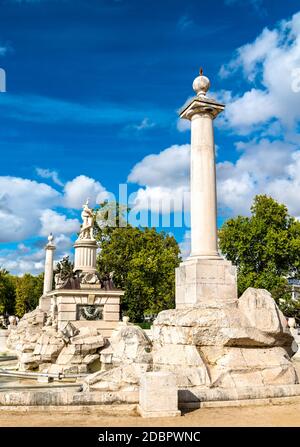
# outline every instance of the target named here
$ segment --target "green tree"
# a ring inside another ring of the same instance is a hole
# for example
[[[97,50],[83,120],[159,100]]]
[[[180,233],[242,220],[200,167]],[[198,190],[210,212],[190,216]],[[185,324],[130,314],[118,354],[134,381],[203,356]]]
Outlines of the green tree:
[[[152,228],[143,229],[132,227],[126,223],[126,214],[127,210],[118,205],[100,204],[101,219],[96,219],[95,237],[99,242],[101,249],[97,260],[98,272],[104,279],[108,273],[113,272],[113,279],[116,286],[124,290],[125,294],[122,300],[122,309],[134,322],[143,321],[144,314],[156,314],[162,310],[174,307],[175,285],[175,269],[180,263],[180,253],[178,245],[174,237],[162,232],[158,232]],[[109,209],[117,210],[116,223],[122,227],[106,226],[103,222],[103,206]]]
[[[227,259],[231,260],[238,268],[238,291],[240,296],[247,287],[263,288],[270,291],[282,310],[298,312],[296,303],[287,305],[290,300],[290,289],[287,281],[288,277],[300,278],[300,222],[288,214],[286,206],[265,195],[257,195],[254,200],[251,210],[251,217],[240,216],[226,221],[219,232],[220,249]]]
[[[25,313],[30,311],[36,308],[39,302],[39,299],[42,294],[43,288],[43,274],[36,276],[26,273],[21,277],[17,278],[16,283],[16,296],[15,313],[21,318]]]
[[[66,279],[71,276],[72,276],[73,273],[74,263],[73,263],[69,260],[69,256],[64,256],[58,263],[57,261],[56,267],[54,270],[53,275],[57,274],[58,273],[60,274],[62,279]]]
[[[0,269],[0,314],[8,314],[12,315],[14,313],[15,301],[15,289],[14,278],[10,275],[8,271],[4,269]]]

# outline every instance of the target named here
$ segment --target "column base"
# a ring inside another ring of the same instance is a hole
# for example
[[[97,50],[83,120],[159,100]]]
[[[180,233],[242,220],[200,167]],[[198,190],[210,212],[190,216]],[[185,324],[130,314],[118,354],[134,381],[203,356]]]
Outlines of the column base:
[[[181,416],[181,412],[180,410],[168,411],[159,411],[161,410],[155,411],[146,411],[142,409],[140,405],[138,405],[137,410],[141,417],[146,418],[155,418],[172,417],[176,417]]]
[[[52,298],[51,296],[43,295],[42,295],[39,300],[39,309],[45,312],[49,312],[51,307],[51,302]]]
[[[176,270],[176,309],[204,305],[209,302],[217,302],[236,303],[237,299],[237,279],[236,268],[231,262],[219,257],[212,258],[210,257],[198,257],[194,256],[181,263]]]

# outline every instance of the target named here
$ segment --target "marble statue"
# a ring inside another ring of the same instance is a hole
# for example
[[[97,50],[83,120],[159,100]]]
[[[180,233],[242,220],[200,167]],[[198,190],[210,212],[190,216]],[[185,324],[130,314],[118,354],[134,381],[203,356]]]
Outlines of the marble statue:
[[[87,200],[85,204],[83,206],[83,210],[81,214],[81,215],[83,222],[80,232],[79,237],[79,239],[85,239],[94,240],[93,233],[94,218],[93,211],[88,205],[89,205],[89,200]]]

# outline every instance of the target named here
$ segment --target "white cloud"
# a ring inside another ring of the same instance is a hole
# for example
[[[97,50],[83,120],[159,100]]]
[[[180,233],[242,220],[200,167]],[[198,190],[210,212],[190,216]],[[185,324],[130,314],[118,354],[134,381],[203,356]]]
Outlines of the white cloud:
[[[143,119],[140,124],[130,126],[132,127],[138,131],[140,131],[151,128],[155,127],[155,123],[150,120],[150,119],[146,117],[146,118]]]
[[[17,249],[0,249],[0,267],[3,266],[13,274],[21,276],[25,273],[38,274],[44,271],[45,257],[45,251],[44,247],[47,242],[47,238],[46,238],[36,245],[27,245],[23,243],[18,244]],[[68,237],[63,234],[59,234],[54,239],[56,249],[54,253],[54,261],[56,262],[62,259],[62,257],[68,255],[72,258],[73,256],[73,248],[72,250],[73,243],[70,237]]]
[[[57,212],[55,208],[80,208],[88,196],[92,203],[102,201],[108,194],[99,182],[84,176],[80,176],[67,183],[64,194],[46,184],[27,179],[7,176],[2,176],[0,180],[0,242],[4,243],[19,242],[16,249],[6,248],[0,249],[0,266],[4,267],[13,273],[20,275],[27,272],[34,274],[39,273],[44,270],[44,249],[39,248],[47,243],[47,236],[51,231],[55,236],[55,242],[57,249],[54,256],[58,260],[64,256],[73,254],[71,248],[73,243],[70,234],[74,239],[80,228],[80,221],[76,218],[70,218],[61,211]],[[42,172],[48,179],[55,171]],[[35,239],[28,245],[23,242],[29,239]],[[41,236],[46,238],[41,240]]]
[[[53,170],[45,169],[37,167],[36,170],[36,172],[40,177],[50,179],[56,184],[60,186],[62,186],[64,185],[59,178],[57,171]]]
[[[191,249],[191,233],[190,231],[186,231],[181,242],[180,241],[179,246],[181,253],[182,259],[184,260],[190,255]]]
[[[225,109],[225,121],[228,127],[232,128],[241,133],[250,132],[266,126],[272,120],[278,120],[285,128],[292,129],[300,120],[299,95],[293,87],[297,82],[295,75],[300,66],[300,11],[289,20],[282,21],[272,30],[265,28],[262,32],[254,41],[239,48],[232,60],[221,68],[220,75],[224,77],[229,77],[237,71],[241,70],[248,82],[253,85],[250,89],[232,100]]]
[[[177,123],[177,130],[180,132],[184,132],[190,130],[191,126],[191,125],[190,121],[186,119],[182,119],[178,118]]]
[[[101,184],[101,183],[91,178],[84,175],[80,175],[75,178],[71,181],[67,182],[64,189],[64,206],[68,208],[81,209],[86,200],[89,199],[90,205],[93,206],[96,204],[100,203],[109,197],[109,194],[106,190]]]
[[[238,151],[241,155],[236,162],[223,161],[217,164],[217,174],[218,204],[220,212],[227,218],[233,215],[242,214],[249,214],[253,199],[256,194],[268,194],[288,206],[290,213],[296,216],[300,215],[300,149],[298,144],[279,140],[272,141],[266,138],[245,142],[239,141],[236,145]],[[147,156],[133,168],[129,176],[128,180],[143,186],[137,190],[133,205],[135,209],[141,210],[147,209],[162,213],[168,213],[170,208],[175,211],[182,210],[182,198],[184,198],[184,211],[189,211],[189,145],[173,146],[158,154]]]
[[[237,144],[242,153],[239,159],[234,163],[226,161],[217,164],[218,194],[219,206],[224,209],[228,217],[233,214],[249,214],[250,207],[254,196],[257,194],[268,194],[280,202],[284,203],[288,206],[290,213],[296,216],[300,214],[300,203],[298,198],[300,194],[300,151],[298,145],[280,141],[274,141],[272,142],[267,139],[261,139],[263,140]]]
[[[152,154],[147,156],[140,162],[135,165],[128,176],[128,181],[132,183],[136,183],[140,185],[172,187],[175,185],[180,186],[186,183],[186,180],[189,174],[189,144],[183,145],[174,145],[164,150],[158,154]]]
[[[93,179],[82,175],[67,183],[63,194],[47,184],[27,179],[9,176],[4,176],[0,177],[0,242],[15,242],[42,235],[47,235],[51,232],[58,234],[64,233],[68,234],[75,233],[79,230],[80,225],[79,220],[74,218],[70,219],[65,214],[56,212],[55,207],[76,209],[80,209],[89,196],[91,206],[102,201],[109,195],[100,183]],[[53,174],[54,171],[48,171]]]
[[[30,180],[21,178],[6,176],[2,176],[0,180],[0,242],[8,242],[19,241],[38,234],[40,226],[40,217],[44,209],[48,207],[56,206],[60,199],[60,193],[46,184],[37,182]]]
[[[134,166],[128,177],[128,181],[144,187],[138,189],[132,206],[136,209],[147,209],[164,213],[169,211],[170,207],[173,210],[181,210],[183,201],[188,202],[188,184],[190,157],[189,150],[189,145],[174,145],[157,154],[152,154],[146,157]]]
[[[80,228],[80,223],[78,219],[68,219],[65,215],[57,213],[57,212],[50,209],[46,209],[41,213],[40,220],[41,224],[40,235],[45,236],[49,235],[49,233],[56,234],[61,234],[59,233],[68,234],[72,234],[78,232]]]

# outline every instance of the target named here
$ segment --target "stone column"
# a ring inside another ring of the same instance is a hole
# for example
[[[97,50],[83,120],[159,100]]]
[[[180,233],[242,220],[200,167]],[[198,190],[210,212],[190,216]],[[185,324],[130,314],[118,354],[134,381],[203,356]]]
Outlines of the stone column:
[[[194,80],[193,87],[197,95],[181,113],[179,117],[191,120],[191,176],[190,180],[191,198],[191,257],[199,257],[209,259],[219,258],[217,240],[217,216],[216,193],[215,154],[213,122],[214,118],[224,109],[224,105],[206,97],[206,93],[209,89],[210,83],[209,79],[201,74]]]
[[[219,257],[217,243],[216,208],[216,192],[215,169],[214,139],[213,132],[213,117],[208,113],[200,111],[194,113],[191,118],[191,180],[190,184],[191,188],[191,256],[195,256],[209,258]]]
[[[201,69],[200,74],[193,82],[193,88],[197,95],[190,100],[180,113],[180,118],[191,120],[191,176],[190,180],[191,200],[191,252],[189,258],[176,269],[176,308],[192,307],[205,304],[209,301],[223,301],[236,303],[237,298],[236,275],[236,270],[229,261],[224,260],[218,252],[217,231],[216,171],[214,139],[213,120],[224,110],[225,106],[206,95],[210,85],[209,79],[203,75]]]
[[[96,273],[96,258],[97,244],[95,240],[83,239],[84,240],[77,239],[74,245],[75,250],[74,265],[74,271],[81,271],[87,273]]]
[[[54,238],[52,234],[50,233],[48,237],[48,242],[45,248],[46,253],[45,260],[44,284],[43,291],[43,295],[45,295],[52,290],[53,278],[53,262],[54,252],[56,248],[53,242]]]

